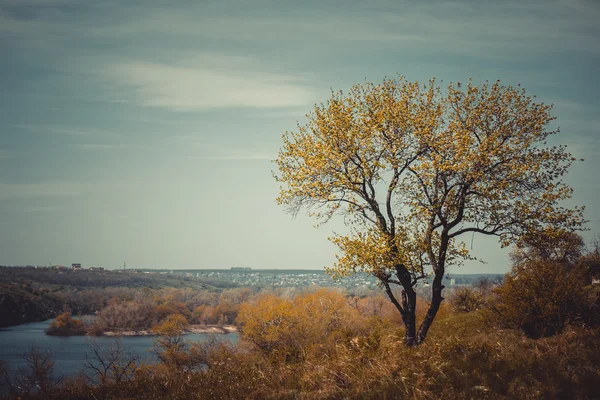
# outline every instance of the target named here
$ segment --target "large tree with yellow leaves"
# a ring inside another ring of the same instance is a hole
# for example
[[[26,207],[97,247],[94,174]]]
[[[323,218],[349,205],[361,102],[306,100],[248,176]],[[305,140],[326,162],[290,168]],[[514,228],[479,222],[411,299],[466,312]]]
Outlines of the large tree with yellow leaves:
[[[470,257],[462,238],[473,234],[496,235],[505,247],[524,235],[543,230],[575,229],[583,223],[581,208],[565,209],[559,203],[571,196],[572,189],[560,180],[575,159],[562,146],[547,146],[546,139],[559,131],[549,129],[551,105],[536,102],[521,89],[499,84],[450,84],[445,91],[432,79],[424,85],[400,78],[384,80],[381,84],[366,83],[353,86],[349,93],[337,92],[325,103],[315,106],[306,123],[283,135],[283,145],[276,160],[279,171],[275,174],[280,186],[279,202],[295,214],[303,207],[323,223],[340,213],[351,230],[348,235],[336,235],[330,239],[340,248],[336,264],[327,270],[336,277],[364,271],[376,277],[401,315],[406,328],[406,345],[419,344],[424,340],[442,302],[443,278],[447,266]],[[415,286],[420,279],[432,278],[430,306],[418,330],[415,318],[416,298]],[[401,287],[401,295],[395,295],[394,285]]]

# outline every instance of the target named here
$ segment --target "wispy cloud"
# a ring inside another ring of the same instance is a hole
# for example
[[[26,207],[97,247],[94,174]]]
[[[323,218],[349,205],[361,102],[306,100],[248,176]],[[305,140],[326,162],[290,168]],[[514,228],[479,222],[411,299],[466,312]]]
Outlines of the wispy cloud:
[[[394,43],[413,48],[424,46],[462,52],[481,46],[509,48],[527,46],[533,41],[549,46],[598,52],[594,39],[594,32],[600,9],[593,1],[573,0],[481,2],[461,1],[436,1],[416,3],[401,1],[375,0],[364,6],[357,4],[339,9],[334,15],[325,7],[308,7],[300,13],[284,12],[279,2],[275,8],[272,1],[262,2],[265,9],[273,9],[270,13],[239,15],[233,13],[221,14],[217,11],[196,13],[180,10],[176,7],[162,8],[148,8],[146,14],[118,30],[95,31],[99,35],[144,33],[148,34],[175,35],[180,37],[207,38],[248,43],[255,42],[265,42],[273,45],[279,42],[293,42],[310,40],[314,46],[329,45],[333,42],[376,42],[386,44]]]
[[[315,100],[314,90],[299,77],[259,71],[256,66],[244,68],[234,64],[227,68],[224,64],[218,67],[199,62],[184,65],[138,61],[129,61],[106,66],[104,76],[121,88],[126,87],[133,90],[133,96],[131,100],[144,106],[159,107],[179,111],[186,111],[211,108],[271,108],[296,106],[309,104]]]
[[[370,2],[368,7],[355,6],[346,8],[333,15],[318,8],[304,14],[280,13],[273,15],[228,15],[182,12],[175,9],[155,9],[125,27],[125,33],[138,33],[172,35],[182,37],[224,40],[247,43],[267,43],[273,47],[281,43],[296,43],[310,41],[313,49],[353,43],[360,48],[372,43],[388,46],[394,45],[407,49],[418,49],[423,47],[457,53],[478,53],[483,57],[501,57],[496,51],[510,51],[527,48],[534,44],[537,52],[545,49],[580,50],[597,54],[600,50],[596,44],[598,39],[597,21],[600,16],[600,8],[591,1],[556,0],[543,2],[533,1],[484,2],[454,1],[450,2],[440,1],[416,3],[383,1]],[[112,34],[107,32],[95,32],[100,35]]]
[[[69,12],[69,7],[51,7],[55,4],[64,5],[61,0],[44,0],[45,10],[25,18],[9,11],[20,6],[18,1],[8,1],[9,12],[0,14],[0,36],[40,43],[43,48],[48,40],[56,40],[54,48],[74,48],[62,56],[63,62],[49,60],[48,64],[88,77],[95,76],[94,64],[99,60],[105,65],[100,73],[106,83],[112,84],[111,98],[113,102],[125,102],[177,111],[188,111],[215,108],[277,108],[309,105],[320,98],[313,86],[322,86],[317,77],[305,75],[310,65],[336,56],[349,57],[343,49],[354,49],[356,65],[369,64],[373,49],[396,52],[402,50],[452,53],[486,59],[508,59],[528,53],[544,53],[562,51],[579,51],[600,55],[598,21],[600,9],[593,1],[571,0],[487,2],[441,1],[416,3],[376,0],[367,7],[356,4],[333,14],[324,7],[311,6],[299,13],[277,11],[286,7],[272,1],[260,1],[261,7],[270,12],[261,14],[234,12],[246,8],[244,2],[235,1],[224,9],[210,4],[185,4],[185,10],[176,2],[168,7],[152,4],[138,5],[124,2],[92,3],[77,7],[77,23]],[[110,44],[115,50],[110,54],[81,44],[90,41]],[[216,42],[223,54],[212,54],[207,52]],[[199,52],[194,62],[181,62],[182,58]],[[131,54],[131,58],[125,60],[122,54]],[[101,90],[97,97],[104,101]]]
[[[185,2],[185,10],[176,2],[167,6],[148,3],[141,7],[130,2],[88,2],[85,7],[78,7],[78,19],[75,23],[64,6],[72,1],[44,0],[44,12],[33,13],[33,17],[23,18],[17,17],[9,10],[28,5],[17,1],[4,1],[9,12],[0,14],[0,33],[16,35],[38,41],[53,38],[68,40],[72,38],[112,40],[117,44],[132,36],[139,44],[144,35],[176,36],[180,39],[175,47],[180,47],[186,40],[213,40],[248,43],[257,42],[285,49],[292,42],[310,41],[313,47],[352,42],[395,44],[411,48],[419,48],[426,44],[429,49],[441,49],[462,53],[466,51],[480,51],[484,48],[508,50],[532,45],[599,53],[597,21],[600,17],[600,8],[594,0],[507,1],[499,2],[447,1],[415,2],[376,0],[364,5],[356,4],[336,10],[335,14],[326,8],[313,5],[300,12],[296,9],[286,10],[279,1],[256,1],[267,13],[256,14],[231,11],[246,9],[246,1],[230,1],[225,14],[222,8],[200,2],[193,4]],[[487,51],[486,56],[492,56],[495,52]]]

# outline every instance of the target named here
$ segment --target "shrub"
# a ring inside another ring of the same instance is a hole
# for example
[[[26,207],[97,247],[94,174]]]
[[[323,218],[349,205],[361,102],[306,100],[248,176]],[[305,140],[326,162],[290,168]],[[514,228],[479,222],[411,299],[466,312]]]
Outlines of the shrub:
[[[450,300],[452,305],[457,311],[464,312],[470,312],[475,311],[482,307],[484,303],[484,298],[482,294],[478,291],[468,287],[462,287],[454,291]]]
[[[585,290],[585,270],[577,265],[570,266],[553,261],[532,261],[520,266],[513,267],[512,272],[506,276],[505,282],[495,290],[496,297],[492,309],[500,325],[510,328],[521,329],[528,337],[535,338],[550,336],[561,332],[566,324],[577,321],[586,307],[587,297]]]
[[[342,295],[332,291],[321,290],[303,295],[290,300],[268,295],[260,296],[255,302],[242,305],[237,321],[242,325],[242,338],[251,343],[260,351],[273,357],[281,357],[288,360],[305,359],[309,353],[315,351],[325,353],[341,340],[348,340],[357,334],[366,323],[366,319],[361,317],[358,311],[350,306],[346,298]]]

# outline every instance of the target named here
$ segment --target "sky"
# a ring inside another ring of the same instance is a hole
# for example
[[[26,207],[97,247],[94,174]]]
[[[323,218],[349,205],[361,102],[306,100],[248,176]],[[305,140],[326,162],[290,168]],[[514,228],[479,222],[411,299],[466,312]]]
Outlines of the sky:
[[[499,80],[508,85],[520,84],[540,101],[554,104],[553,114],[561,131],[552,143],[566,144],[575,157],[586,159],[574,165],[565,180],[575,191],[569,206],[586,205],[587,239],[600,233],[600,113],[600,2],[583,0],[503,1],[270,1],[266,0],[172,1],[0,0],[0,265],[70,265],[143,268],[296,268],[319,269],[334,263],[336,248],[326,239],[344,226],[340,219],[315,229],[316,221],[302,214],[294,219],[274,203],[279,189],[272,175],[283,132],[294,129],[315,104],[327,100],[332,90],[348,90],[352,84],[402,74],[410,81],[425,81],[434,76],[443,82]],[[507,253],[493,238],[475,236],[467,240],[473,253],[487,263],[468,262],[450,273],[505,272],[509,269]]]

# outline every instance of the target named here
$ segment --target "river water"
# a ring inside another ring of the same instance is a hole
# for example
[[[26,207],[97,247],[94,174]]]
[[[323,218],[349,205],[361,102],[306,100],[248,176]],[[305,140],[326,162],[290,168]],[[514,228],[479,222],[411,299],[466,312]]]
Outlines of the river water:
[[[15,370],[26,365],[23,355],[29,351],[34,346],[43,352],[50,351],[54,364],[54,377],[75,375],[82,371],[85,362],[86,352],[90,352],[90,341],[94,340],[105,349],[115,345],[117,337],[103,337],[73,336],[69,337],[55,336],[47,336],[44,331],[53,320],[29,323],[7,328],[0,328],[0,360],[4,361],[10,370]],[[120,338],[127,353],[138,355],[143,362],[150,363],[156,360],[151,350],[156,336],[129,336]],[[213,337],[219,340],[228,341],[233,343],[237,342],[238,334],[233,333],[216,335],[204,334],[188,334],[184,336],[185,342],[204,342]]]

